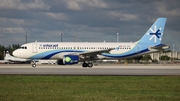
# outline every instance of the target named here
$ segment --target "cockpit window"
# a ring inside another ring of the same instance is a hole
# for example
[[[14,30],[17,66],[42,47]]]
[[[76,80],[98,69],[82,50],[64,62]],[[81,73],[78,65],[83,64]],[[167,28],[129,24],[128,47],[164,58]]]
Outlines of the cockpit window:
[[[18,49],[27,49],[27,47],[26,46],[22,46]]]

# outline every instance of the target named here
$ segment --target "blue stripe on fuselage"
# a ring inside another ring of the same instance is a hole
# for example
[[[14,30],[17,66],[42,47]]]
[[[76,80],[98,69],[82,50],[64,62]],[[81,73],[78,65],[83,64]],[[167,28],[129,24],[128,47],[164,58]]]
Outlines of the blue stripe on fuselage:
[[[82,50],[50,50],[52,51],[48,51],[37,54],[31,57],[28,58],[31,59],[49,59],[55,55],[63,52],[70,52],[68,53],[75,52],[85,52]]]

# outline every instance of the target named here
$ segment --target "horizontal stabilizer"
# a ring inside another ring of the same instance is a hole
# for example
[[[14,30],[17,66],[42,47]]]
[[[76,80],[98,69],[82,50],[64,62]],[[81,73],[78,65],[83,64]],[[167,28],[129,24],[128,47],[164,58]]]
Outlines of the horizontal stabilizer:
[[[147,48],[152,51],[156,51],[160,50],[169,49],[170,47],[171,46],[162,44],[157,46]]]

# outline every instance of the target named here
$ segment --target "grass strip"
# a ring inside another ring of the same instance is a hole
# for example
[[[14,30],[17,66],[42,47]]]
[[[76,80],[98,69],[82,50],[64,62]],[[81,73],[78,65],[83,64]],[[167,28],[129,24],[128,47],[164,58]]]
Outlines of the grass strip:
[[[146,101],[151,100],[151,101],[155,100],[162,101],[180,101],[180,76],[31,76],[11,75],[0,75],[0,101],[51,101],[49,100],[57,101],[55,100],[62,101],[118,101],[127,101],[131,100],[136,101]]]

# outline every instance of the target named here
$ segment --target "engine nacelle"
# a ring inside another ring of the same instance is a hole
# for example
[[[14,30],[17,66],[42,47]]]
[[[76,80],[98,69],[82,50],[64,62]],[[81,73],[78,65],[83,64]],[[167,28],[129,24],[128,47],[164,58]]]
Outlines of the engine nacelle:
[[[57,63],[59,65],[67,65],[70,64],[68,65],[73,64],[77,64],[79,61],[79,56],[77,55],[64,55],[64,56],[63,60],[58,60]]]

